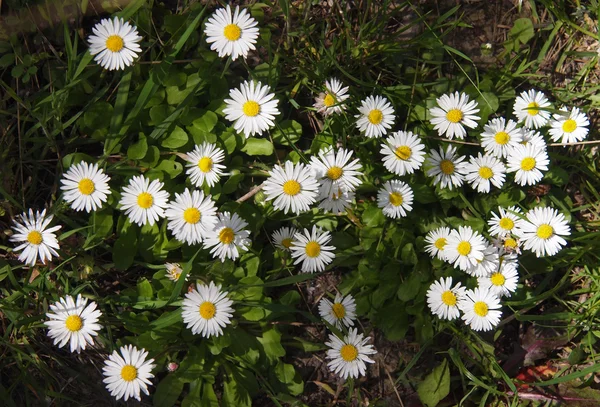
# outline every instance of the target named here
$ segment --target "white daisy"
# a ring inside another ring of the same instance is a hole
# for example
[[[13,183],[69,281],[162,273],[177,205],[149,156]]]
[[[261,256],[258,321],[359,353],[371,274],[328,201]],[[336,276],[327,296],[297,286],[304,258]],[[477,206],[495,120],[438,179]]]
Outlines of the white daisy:
[[[519,122],[524,122],[525,127],[537,129],[546,125],[550,117],[550,112],[547,110],[551,105],[544,93],[533,90],[524,91],[516,98],[514,106],[513,113],[518,118]]]
[[[320,184],[320,198],[331,197],[335,194],[337,194],[339,189],[350,191],[354,191],[362,182],[358,177],[362,175],[361,168],[358,158],[350,161],[353,153],[351,150],[346,150],[342,148],[336,151],[332,148],[328,148],[320,151],[317,158],[316,156],[311,157],[310,167]]]
[[[86,346],[94,344],[93,336],[97,336],[102,326],[97,323],[99,318],[102,314],[100,310],[97,310],[97,305],[93,300],[88,304],[88,300],[84,298],[79,294],[75,302],[72,296],[68,295],[53,304],[50,304],[50,311],[45,315],[50,319],[44,323],[48,328],[48,336],[54,340],[53,344],[58,345],[61,349],[68,341],[70,344],[70,351],[80,353],[81,350],[85,350]]]
[[[298,231],[298,229],[291,227],[283,227],[273,232],[272,237],[272,242],[278,249],[289,252],[292,245],[292,241],[294,240],[294,236]]]
[[[349,327],[354,325],[354,319],[356,319],[356,306],[354,298],[350,294],[344,297],[339,293],[337,293],[333,303],[328,299],[323,297],[319,304],[319,313],[322,318],[332,325],[340,329],[344,326]]]
[[[349,87],[342,87],[342,83],[336,78],[332,78],[324,83],[326,91],[319,93],[318,97],[316,97],[314,106],[317,110],[317,112],[325,116],[342,113],[346,108],[344,101],[349,97],[348,92]]]
[[[277,107],[278,101],[273,93],[269,93],[271,88],[267,85],[263,85],[259,82],[247,81],[240,85],[240,89],[234,89],[230,90],[229,99],[224,100],[227,106],[223,111],[227,120],[234,122],[234,129],[239,133],[243,132],[246,138],[256,134],[260,135],[274,125],[274,117],[280,113]]]
[[[501,306],[499,298],[488,289],[484,289],[480,287],[473,290],[467,290],[458,305],[463,314],[462,318],[473,330],[480,331],[488,331],[499,324],[502,313],[500,310]]]
[[[217,216],[217,211],[215,204],[210,195],[205,197],[203,192],[198,190],[191,191],[186,188],[182,194],[175,193],[175,200],[168,203],[168,208],[165,212],[168,222],[167,228],[171,230],[176,239],[189,245],[193,245],[202,242],[206,236],[210,233],[218,221]]]
[[[412,174],[416,170],[420,168],[425,159],[424,147],[419,136],[411,132],[399,131],[390,135],[381,145],[380,153],[384,155],[383,162],[384,166],[391,172],[401,176],[407,174]]]
[[[483,258],[470,266],[464,271],[470,275],[476,277],[480,277],[487,276],[499,270],[500,265],[500,261],[499,250],[496,246],[489,244],[486,241],[485,245],[485,249],[483,251]]]
[[[546,150],[537,148],[530,144],[526,146],[522,145],[517,146],[510,151],[507,160],[507,172],[516,172],[515,177],[515,182],[522,186],[529,185],[536,185],[543,177],[542,171],[548,171],[549,159]]]
[[[369,337],[363,338],[363,334],[358,334],[356,328],[351,328],[348,334],[342,340],[333,334],[329,334],[329,341],[324,344],[330,348],[327,352],[327,358],[332,360],[328,362],[328,366],[333,373],[340,375],[341,379],[356,378],[366,373],[366,363],[374,363],[374,361],[367,356],[378,352],[373,348],[373,345],[367,345]]]
[[[338,189],[337,193],[335,193],[330,197],[326,197],[322,199],[318,206],[326,212],[330,212],[336,215],[347,211],[347,209],[351,207],[355,197],[355,193],[353,191],[349,191]]]
[[[447,244],[448,238],[451,232],[451,229],[447,227],[441,227],[431,231],[426,235],[425,240],[426,243],[425,250],[432,258],[436,257],[441,260],[446,260],[446,258],[444,250]]]
[[[171,281],[176,282],[179,280],[183,271],[180,264],[176,263],[165,263],[165,267],[167,271],[166,273],[166,277],[170,279]],[[187,276],[186,279],[187,281]]]
[[[474,189],[481,193],[489,193],[492,183],[496,188],[501,188],[505,181],[506,168],[503,162],[496,157],[489,155],[482,156],[479,152],[477,157],[470,157],[469,162],[465,164],[464,170],[465,174],[465,179],[470,185]]]
[[[512,292],[516,291],[519,278],[517,270],[512,264],[506,264],[502,263],[499,270],[488,276],[478,278],[478,286],[483,289],[488,289],[495,295],[502,298],[503,296],[510,297]]]
[[[457,304],[463,296],[466,289],[462,287],[460,282],[453,287],[452,286],[452,276],[433,282],[427,292],[427,303],[432,313],[442,319],[452,320],[458,318],[460,314]]]
[[[430,155],[427,159],[425,165],[427,167],[426,176],[435,178],[433,180],[434,185],[438,185],[442,188],[447,188],[452,189],[455,187],[460,187],[464,181],[464,177],[465,157],[456,154],[456,148],[452,146],[448,146],[445,152],[440,146],[439,153],[434,150],[430,150]]]
[[[88,38],[90,45],[89,51],[91,55],[95,55],[94,60],[107,70],[123,70],[126,66],[130,66],[141,51],[138,43],[143,39],[138,34],[137,28],[122,19],[115,16],[113,20],[107,19],[102,19],[99,23],[94,26],[92,30],[94,34]]]
[[[197,284],[195,289],[193,289],[185,295],[182,306],[182,312],[183,322],[187,324],[187,328],[191,329],[193,334],[199,334],[203,337],[208,338],[212,336],[219,336],[223,334],[223,328],[230,324],[234,310],[231,306],[234,302],[228,298],[228,292],[221,290],[221,285],[216,285],[211,281],[209,285]]]
[[[531,145],[537,150],[546,150],[547,146],[546,142],[544,138],[538,131],[534,130],[529,130],[525,128],[522,128],[522,136],[523,138],[520,144],[526,146]],[[507,155],[507,158],[510,154],[510,149]]]
[[[521,240],[509,234],[494,240],[494,246],[498,248],[501,254],[521,254],[521,250],[522,244]]]
[[[15,219],[13,229],[14,233],[10,238],[11,242],[22,243],[12,250],[17,251],[23,250],[18,259],[25,264],[34,267],[38,256],[40,261],[45,264],[47,260],[51,260],[53,256],[58,257],[57,249],[59,249],[59,245],[56,236],[54,232],[62,227],[59,225],[46,229],[53,219],[53,215],[46,216],[45,208],[42,212],[36,211],[35,216],[31,208],[29,212],[25,212]]]
[[[552,256],[559,252],[567,243],[561,236],[566,236],[570,235],[570,228],[564,215],[558,212],[556,209],[547,207],[537,207],[526,213],[526,221],[522,222],[519,236],[523,242],[524,248],[535,252],[537,257],[541,257],[547,255]]]
[[[165,215],[164,209],[166,208],[169,196],[168,192],[161,190],[164,184],[158,180],[151,181],[143,176],[134,176],[129,182],[128,186],[123,187],[122,196],[120,203],[121,207],[132,222],[136,223],[140,226],[147,224],[152,225]]]
[[[239,56],[246,58],[250,50],[256,50],[255,46],[259,33],[257,26],[257,21],[244,9],[240,12],[239,6],[236,6],[235,11],[233,15],[229,4],[227,7],[218,9],[215,11],[206,24],[205,31],[207,43],[212,44],[210,49],[218,52],[219,57],[230,56],[234,62]]]
[[[249,224],[235,213],[224,212],[218,215],[218,221],[213,231],[209,233],[204,243],[207,248],[212,248],[211,253],[215,259],[217,256],[223,262],[228,258],[234,260],[239,257],[239,250],[246,250],[250,247],[251,243],[249,238],[250,232],[244,229]]]
[[[214,144],[205,142],[201,145],[196,145],[193,151],[187,153],[187,161],[188,161],[186,174],[190,177],[191,182],[196,186],[200,188],[204,184],[212,187],[219,182],[220,178],[223,174],[226,167],[220,163],[224,161],[224,151]]]
[[[354,116],[358,119],[356,124],[357,128],[369,138],[378,138],[386,134],[393,124],[395,119],[394,114],[394,110],[387,98],[379,96],[370,96],[361,102],[361,106],[359,109],[360,114]]]
[[[447,260],[455,266],[465,271],[471,267],[477,266],[478,262],[482,261],[484,257],[484,252],[487,246],[484,238],[477,232],[467,226],[462,226],[457,230],[452,230],[449,236],[444,250]]]
[[[291,210],[291,212],[298,214],[309,210],[311,204],[315,203],[317,197],[319,186],[318,182],[308,166],[301,163],[295,165],[290,161],[286,161],[283,167],[276,165],[269,173],[269,178],[264,182],[263,187],[267,200],[274,200],[273,205],[276,209],[282,210],[286,213]]]
[[[77,211],[85,210],[87,212],[100,209],[110,193],[110,189],[108,185],[109,177],[95,164],[89,164],[84,161],[71,167],[63,176],[61,190],[65,192],[63,197],[65,201],[71,204],[71,208]]]
[[[302,262],[301,271],[307,273],[313,273],[317,271],[323,271],[327,265],[331,263],[335,257],[334,246],[326,246],[331,240],[330,232],[322,231],[313,224],[312,232],[305,228],[302,232],[296,233],[290,249],[292,253],[292,258],[295,259],[294,265]]]
[[[116,350],[105,360],[105,365],[103,368],[104,382],[111,395],[118,400],[122,398],[126,401],[130,398],[134,398],[141,402],[140,390],[149,396],[148,385],[152,384],[150,380],[154,375],[150,372],[155,368],[154,359],[146,359],[149,353],[143,349],[139,350],[135,346],[127,345],[120,348],[118,353]]]
[[[522,142],[523,138],[521,129],[517,127],[517,123],[512,120],[506,121],[503,117],[491,119],[484,127],[484,130],[481,135],[481,144],[486,153],[493,155],[499,158],[506,158],[510,149]]]
[[[440,136],[445,136],[449,139],[453,139],[455,135],[459,139],[464,139],[467,134],[465,126],[472,129],[477,128],[477,121],[481,118],[475,114],[479,112],[477,101],[469,101],[469,96],[464,93],[455,92],[454,94],[446,94],[436,99],[438,106],[431,108],[429,112],[432,117],[431,121]]]
[[[500,237],[513,233],[518,235],[520,230],[520,225],[522,221],[522,213],[521,209],[515,206],[511,206],[506,209],[499,207],[498,208],[499,215],[492,211],[492,218],[488,221],[489,229],[488,231],[490,235]]]
[[[412,189],[404,182],[396,180],[384,182],[382,187],[378,192],[378,207],[382,209],[384,215],[393,218],[405,217],[412,209],[413,195]]]
[[[581,112],[578,107],[573,107],[569,113],[566,107],[561,108],[561,113],[554,114],[553,119],[550,123],[551,129],[549,129],[549,133],[553,141],[563,143],[573,143],[581,141],[586,138],[589,131],[587,127],[590,123],[585,113]]]

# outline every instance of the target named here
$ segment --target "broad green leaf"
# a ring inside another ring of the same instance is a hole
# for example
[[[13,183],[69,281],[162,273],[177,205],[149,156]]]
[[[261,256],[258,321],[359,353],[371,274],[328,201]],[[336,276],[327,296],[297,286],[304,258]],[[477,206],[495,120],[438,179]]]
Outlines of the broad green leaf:
[[[264,330],[262,337],[257,338],[263,346],[267,358],[273,362],[286,355],[286,351],[281,344],[281,335],[274,326],[265,332]]]
[[[185,145],[188,141],[188,136],[186,132],[179,126],[175,126],[175,127],[168,137],[164,139],[161,143],[163,147],[171,149],[176,149]]]
[[[268,140],[251,137],[246,140],[246,142],[241,151],[242,151],[252,156],[261,155],[268,156],[273,154],[274,150],[273,144]]]
[[[420,399],[426,407],[436,407],[440,401],[444,399],[450,392],[450,374],[447,359],[443,359],[445,360],[439,365],[428,375],[425,378],[417,387],[417,391]]]
[[[153,289],[151,284],[148,280],[144,278],[137,283],[137,291],[138,297],[152,298],[153,294]]]
[[[153,401],[153,405],[159,407],[169,407],[174,406],[179,396],[183,390],[184,383],[178,379],[176,375],[168,375],[159,383],[154,394]]]
[[[518,18],[513,24],[513,26],[509,32],[509,36],[514,39],[519,41],[524,44],[525,44],[534,37],[534,28],[531,19],[527,18]]]
[[[205,111],[202,115],[193,121],[193,126],[205,132],[211,132],[217,123],[218,119],[217,115],[211,111]]]
[[[148,146],[146,136],[140,132],[139,138],[137,142],[129,146],[127,151],[127,155],[129,159],[136,160],[143,159],[146,155],[148,150]]]

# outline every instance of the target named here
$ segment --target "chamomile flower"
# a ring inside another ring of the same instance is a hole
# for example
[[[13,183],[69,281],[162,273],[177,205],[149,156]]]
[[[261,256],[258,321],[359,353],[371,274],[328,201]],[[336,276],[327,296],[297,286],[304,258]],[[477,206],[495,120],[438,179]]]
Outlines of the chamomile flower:
[[[548,171],[549,159],[546,150],[536,148],[532,145],[519,145],[512,149],[507,158],[507,168],[508,172],[515,172],[515,182],[522,186],[529,185],[536,185],[543,177],[542,171]]]
[[[273,93],[269,93],[271,88],[267,85],[263,85],[259,82],[247,81],[240,85],[240,89],[234,89],[230,90],[229,99],[224,100],[227,106],[223,110],[226,119],[234,122],[234,129],[239,133],[243,133],[247,139],[256,134],[260,135],[274,125],[274,119],[280,112],[277,107],[278,101]]]
[[[267,200],[274,200],[273,205],[276,209],[282,210],[286,213],[291,210],[292,213],[298,214],[309,210],[311,204],[315,203],[318,194],[319,184],[309,167],[301,163],[295,165],[290,161],[286,161],[283,167],[276,165],[269,173],[269,178],[264,182],[263,187]]]
[[[143,349],[140,350],[134,346],[130,345],[126,345],[115,351],[105,361],[105,365],[103,368],[104,382],[111,395],[118,400],[122,398],[126,401],[130,398],[134,398],[141,402],[140,390],[147,395],[149,395],[148,386],[152,384],[150,380],[154,375],[150,372],[155,368],[154,359],[146,359],[149,353]]]
[[[197,187],[201,187],[205,184],[211,187],[218,183],[224,172],[225,166],[221,164],[224,159],[224,151],[214,144],[205,142],[200,145],[196,145],[193,151],[187,153],[187,161],[188,161],[186,174],[190,177],[191,182]]]
[[[76,301],[69,294],[50,306],[50,311],[45,315],[50,319],[44,323],[48,328],[48,336],[54,340],[54,345],[58,345],[60,349],[69,342],[70,344],[70,351],[80,353],[81,350],[85,350],[86,346],[94,344],[93,337],[98,335],[98,331],[103,327],[97,322],[102,314],[100,310],[97,310],[97,304],[92,301],[88,304],[88,300],[84,298],[79,294]]]
[[[471,186],[474,189],[481,193],[489,193],[491,186],[491,184],[500,189],[504,183],[506,168],[502,161],[494,156],[488,155],[482,156],[480,152],[477,157],[470,157],[469,162],[465,164],[464,170],[465,174],[465,179]]]
[[[64,200],[71,204],[71,208],[77,211],[84,210],[88,212],[101,208],[107,197],[111,193],[108,185],[109,177],[95,164],[89,164],[84,161],[71,167],[63,176],[61,190],[64,191]]]
[[[499,249],[495,246],[486,242],[485,244],[485,248],[483,251],[483,258],[475,263],[477,264],[472,264],[464,271],[468,274],[475,277],[480,277],[487,276],[499,270],[500,264],[500,260]]]
[[[358,119],[356,124],[357,128],[369,138],[378,138],[386,134],[393,124],[394,122],[394,110],[387,98],[379,96],[370,96],[361,102],[361,106],[359,109],[360,114],[354,116]]]
[[[467,290],[458,305],[463,314],[462,318],[474,331],[489,331],[499,324],[502,313],[500,310],[501,306],[499,298],[490,290],[479,287],[472,290]]]
[[[318,207],[326,212],[330,212],[336,215],[342,213],[346,212],[347,210],[352,204],[355,197],[355,193],[353,191],[349,191],[338,189],[337,193],[335,193],[330,197],[326,197],[321,200]]]
[[[427,303],[432,313],[442,319],[451,320],[458,318],[460,315],[459,309],[457,304],[463,296],[466,289],[462,287],[460,282],[453,287],[452,286],[452,276],[433,282],[427,292]]]
[[[483,289],[489,289],[494,294],[499,297],[504,297],[502,296],[510,297],[512,292],[516,291],[519,278],[517,270],[512,264],[506,265],[503,263],[497,271],[488,276],[478,278],[478,286]]]
[[[137,28],[124,21],[122,18],[115,17],[113,20],[107,19],[103,19],[92,28],[93,34],[88,39],[90,46],[89,51],[91,55],[95,55],[94,60],[107,70],[123,70],[126,66],[130,66],[141,51],[138,43],[143,39],[138,34]]]
[[[353,191],[363,182],[358,177],[362,175],[361,166],[358,159],[351,160],[353,152],[342,148],[336,151],[332,148],[320,150],[318,157],[315,156],[311,157],[310,167],[315,176],[320,183],[320,197],[331,197],[335,194],[337,194],[339,189]]]
[[[325,116],[342,113],[346,108],[344,101],[349,97],[348,92],[349,87],[342,87],[342,83],[336,78],[332,78],[325,82],[325,92],[322,92],[316,97],[314,106],[317,110],[317,112]]]
[[[425,250],[432,258],[436,257],[441,260],[446,260],[445,252],[444,251],[447,244],[447,241],[451,232],[451,229],[447,227],[441,227],[436,229],[429,232],[425,238],[426,245]]]
[[[544,93],[533,90],[524,91],[516,98],[513,111],[514,115],[518,118],[519,122],[524,122],[525,127],[537,129],[546,125],[550,117],[550,112],[547,110],[551,105]]]
[[[522,128],[522,136],[523,138],[520,144],[526,146],[531,145],[537,150],[546,150],[547,146],[546,142],[544,138],[538,131],[534,130],[529,130],[525,128]],[[507,156],[510,155],[510,150]]]
[[[206,236],[210,233],[218,221],[217,216],[217,211],[215,204],[210,195],[205,196],[203,192],[198,190],[191,191],[186,188],[181,194],[175,193],[175,200],[170,202],[165,214],[168,220],[167,228],[172,231],[177,240],[192,245],[202,242]]]
[[[183,271],[180,264],[176,263],[165,263],[165,267],[167,271],[166,273],[166,277],[170,280],[174,282],[177,282],[181,276],[183,272]],[[186,279],[187,281],[187,276]]]
[[[211,49],[218,52],[219,57],[231,56],[233,62],[240,56],[246,58],[250,50],[256,50],[255,46],[259,33],[256,20],[243,8],[241,12],[237,5],[233,14],[230,6],[228,4],[226,8],[217,9],[207,22],[205,28],[206,39],[207,43],[211,44]]]
[[[396,180],[392,180],[384,183],[378,194],[378,207],[382,209],[384,215],[393,218],[405,217],[412,209],[413,195],[412,189],[404,182]]]
[[[273,232],[272,237],[272,242],[278,249],[289,252],[292,245],[294,239],[294,235],[298,232],[298,229],[291,227],[283,227]]]
[[[239,257],[239,250],[246,250],[250,247],[251,243],[249,238],[250,232],[244,229],[249,224],[235,213],[224,212],[218,215],[218,221],[213,230],[208,235],[204,243],[207,248],[212,248],[211,251],[213,258],[219,258],[223,262],[228,258],[234,260]]]
[[[567,244],[566,240],[561,236],[570,236],[570,228],[564,215],[558,212],[556,209],[547,207],[537,207],[526,213],[526,220],[521,225],[521,230],[519,236],[523,242],[524,249],[533,251],[538,258],[547,255],[552,256],[559,252],[563,246]]]
[[[232,307],[233,301],[228,298],[228,292],[221,290],[221,285],[216,285],[211,281],[209,285],[197,284],[195,289],[193,289],[185,295],[182,306],[182,313],[183,321],[192,332],[194,334],[199,334],[203,337],[208,338],[212,336],[221,336],[224,328],[231,323],[231,319],[234,311]]]
[[[449,236],[444,250],[447,260],[455,266],[465,271],[471,267],[476,266],[484,257],[484,252],[487,246],[484,238],[477,232],[467,226],[462,226],[457,230],[452,230]]]
[[[121,207],[129,218],[131,222],[136,223],[140,226],[147,224],[153,225],[161,218],[165,216],[165,210],[169,196],[168,192],[162,190],[164,184],[158,180],[151,181],[143,176],[134,176],[129,182],[128,186],[123,187],[122,196],[120,203]]]
[[[587,136],[590,123],[585,113],[581,112],[578,107],[573,107],[570,113],[564,106],[559,113],[554,114],[553,119],[550,123],[551,129],[549,129],[549,133],[553,141],[563,143],[574,143],[584,140]]]
[[[326,298],[322,299],[319,304],[319,313],[322,318],[332,325],[340,329],[344,326],[349,327],[354,325],[354,319],[356,319],[356,304],[354,298],[350,294],[344,297],[339,293],[337,293],[333,302]]]
[[[485,151],[487,153],[499,158],[506,158],[510,149],[522,142],[523,138],[521,129],[517,127],[517,123],[512,120],[506,121],[503,117],[491,119],[484,127],[484,130],[481,135],[481,144]]]
[[[469,101],[469,96],[464,93],[455,92],[454,94],[446,94],[436,99],[438,106],[430,109],[431,121],[440,136],[446,136],[449,140],[455,137],[459,139],[464,139],[467,134],[465,126],[472,129],[477,128],[477,121],[481,118],[476,115],[479,111],[477,102],[473,100]]]
[[[412,174],[416,170],[420,168],[425,159],[424,147],[419,136],[411,132],[399,131],[390,135],[381,145],[380,153],[384,155],[383,162],[384,166],[391,172],[400,176],[407,174]]]
[[[311,273],[323,271],[327,265],[331,263],[335,257],[335,247],[326,245],[331,241],[331,237],[330,233],[326,231],[322,231],[313,225],[312,232],[306,228],[301,232],[296,233],[290,249],[292,253],[292,258],[295,259],[294,265],[301,263],[301,271],[305,273]]]
[[[439,153],[433,149],[430,151],[430,155],[427,159],[425,165],[427,168],[426,175],[433,178],[434,185],[438,185],[442,188],[447,188],[452,189],[455,187],[460,187],[464,181],[464,177],[465,157],[456,154],[456,148],[449,145],[445,151],[440,146]]]
[[[363,338],[363,334],[358,334],[356,328],[351,328],[348,334],[341,339],[333,334],[329,334],[329,341],[324,344],[330,348],[327,352],[327,358],[332,360],[328,361],[328,366],[332,372],[339,375],[342,379],[353,378],[357,378],[366,373],[366,363],[375,363],[369,356],[378,352],[373,347],[373,345],[367,345],[369,337]]]
[[[520,225],[522,222],[522,213],[521,209],[515,206],[511,206],[506,209],[499,207],[498,208],[499,215],[494,212],[491,213],[492,217],[488,222],[489,228],[488,232],[493,236],[502,237],[511,234],[519,234],[520,229]]]
[[[10,237],[10,241],[20,243],[13,251],[22,251],[19,256],[19,260],[25,264],[34,267],[38,256],[40,261],[45,264],[47,260],[51,260],[53,256],[58,257],[57,249],[59,249],[59,245],[55,233],[62,226],[58,225],[47,229],[53,218],[52,214],[47,217],[45,208],[42,212],[36,211],[35,216],[31,208],[29,211],[22,214],[15,220],[13,228],[14,234]]]

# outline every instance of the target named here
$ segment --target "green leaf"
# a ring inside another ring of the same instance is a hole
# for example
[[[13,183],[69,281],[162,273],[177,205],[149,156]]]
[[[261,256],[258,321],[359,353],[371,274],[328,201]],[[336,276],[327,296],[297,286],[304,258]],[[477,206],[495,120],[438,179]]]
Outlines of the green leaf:
[[[417,390],[420,399],[426,407],[434,407],[450,393],[450,373],[447,360],[445,358],[444,361],[438,366],[418,385]]]
[[[251,137],[252,138],[247,139],[242,151],[252,156],[261,155],[268,156],[273,154],[274,150],[273,144],[268,140],[264,139],[260,139]]]
[[[127,151],[127,155],[129,159],[135,160],[142,159],[145,157],[148,150],[148,146],[146,136],[140,133],[138,141],[135,143],[130,145]]]
[[[519,41],[523,44],[525,44],[534,37],[534,28],[531,19],[527,18],[520,18],[515,21],[512,28],[509,32],[509,36],[513,39]]]
[[[90,106],[86,111],[83,116],[83,122],[86,127],[94,130],[107,128],[110,122],[109,118],[113,115],[113,109],[112,105],[104,101],[98,101]]]
[[[151,284],[148,280],[144,278],[137,283],[137,291],[138,297],[152,298],[153,296],[153,289]]]
[[[193,126],[205,132],[209,132],[213,130],[218,121],[218,117],[214,112],[210,111],[205,111],[203,114],[192,122]]]
[[[164,139],[161,143],[163,147],[171,149],[175,149],[183,146],[187,143],[189,138],[186,132],[179,126],[175,126],[175,127],[168,137]]]
[[[15,63],[15,58],[14,54],[10,53],[8,54],[6,54],[1,57],[0,58],[0,68],[2,69],[6,68],[14,63]]]
[[[302,380],[300,376],[296,371],[293,365],[289,364],[279,361],[275,368],[275,374],[278,380],[284,384],[285,384],[288,389],[292,395],[297,395],[303,392],[303,384]]]
[[[286,120],[281,122],[277,128],[272,132],[272,136],[275,143],[289,146],[294,145],[301,138],[302,134],[302,128],[301,124],[293,120]]]
[[[268,359],[272,362],[279,360],[279,358],[285,356],[286,352],[281,343],[281,334],[274,327],[262,333],[262,337],[257,337],[258,341],[262,344],[266,355]]]
[[[113,248],[113,261],[117,270],[125,270],[130,267],[133,263],[134,256],[137,251],[137,236],[134,228],[130,227],[127,232],[121,235],[115,242]]]
[[[153,398],[153,402],[154,406],[161,407],[169,407],[174,406],[179,396],[183,390],[184,383],[177,378],[177,376],[172,375],[168,375],[161,381],[157,387]]]

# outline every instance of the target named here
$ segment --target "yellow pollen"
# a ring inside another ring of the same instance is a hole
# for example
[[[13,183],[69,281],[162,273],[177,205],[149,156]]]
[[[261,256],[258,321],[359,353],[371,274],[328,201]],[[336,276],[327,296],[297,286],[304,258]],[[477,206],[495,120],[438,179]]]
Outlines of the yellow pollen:
[[[27,241],[32,244],[35,245],[39,245],[41,244],[43,240],[42,235],[40,232],[34,230],[34,231],[29,232],[29,234],[27,236]]]
[[[511,238],[506,238],[504,242],[504,247],[506,248],[513,249],[517,247],[517,242],[515,239]]]
[[[90,179],[86,178],[84,178],[79,181],[78,188],[81,194],[85,195],[89,195],[93,193],[95,190],[95,186],[94,182]]]
[[[72,332],[76,332],[82,329],[83,325],[83,322],[81,318],[77,315],[70,315],[70,316],[66,318],[65,323],[66,328],[70,331]]]
[[[538,237],[545,240],[550,238],[554,234],[553,227],[547,224],[543,224],[538,227],[538,228],[536,233]]]
[[[484,166],[479,168],[479,176],[482,178],[487,180],[493,177],[493,171],[488,167]]]
[[[284,247],[289,249],[291,247],[292,243],[292,238],[284,238],[281,243]]]
[[[504,217],[500,219],[499,224],[500,227],[505,230],[512,230],[514,226],[514,223],[512,219]]]
[[[490,278],[491,283],[496,286],[503,286],[506,280],[502,273],[496,272],[498,273],[493,273]]]
[[[283,192],[288,195],[293,196],[297,195],[301,191],[301,187],[300,183],[294,180],[287,180],[283,185]]]
[[[253,117],[257,116],[259,114],[260,110],[260,106],[257,102],[253,101],[246,101],[243,106],[243,112],[246,116]]]
[[[199,222],[201,218],[201,212],[196,208],[193,207],[186,209],[183,214],[183,217],[186,222],[191,224],[195,224]]]
[[[334,303],[332,307],[332,311],[333,313],[337,319],[343,319],[346,313],[345,308],[341,303]]]
[[[197,165],[198,165],[198,167],[202,172],[207,173],[211,171],[213,166],[213,160],[209,157],[202,157],[199,161]]]
[[[130,382],[137,378],[138,375],[137,368],[131,365],[125,365],[121,370],[121,375],[122,379],[128,382]]]
[[[453,174],[454,172],[455,167],[453,163],[449,160],[445,160],[447,159],[440,161],[440,169],[444,174],[449,175]]]
[[[305,248],[305,252],[308,257],[313,258],[318,257],[321,251],[321,245],[315,241],[311,241],[307,243]]]
[[[483,317],[487,315],[488,313],[488,306],[485,302],[481,301],[479,301],[474,304],[473,308],[475,313],[479,316]]]
[[[505,145],[510,141],[510,137],[509,134],[503,131],[499,131],[501,132],[496,133],[494,137],[496,143],[501,145]]]
[[[525,171],[530,171],[534,168],[536,164],[536,160],[532,157],[525,157],[521,162],[521,169]]]
[[[457,297],[452,291],[448,290],[444,292],[443,291],[441,298],[442,302],[446,305],[449,306],[455,306],[457,302]]]
[[[372,109],[369,113],[367,117],[368,121],[372,124],[377,125],[381,123],[383,119],[383,114],[380,110],[376,109]]]
[[[227,227],[223,229],[222,229],[219,234],[219,240],[224,244],[230,244],[233,242],[235,235],[233,229]]]
[[[411,148],[405,145],[397,148],[396,148],[395,152],[396,156],[398,159],[406,161],[407,160],[411,157],[412,153],[412,152]]]
[[[207,320],[211,319],[215,316],[216,310],[216,308],[214,304],[210,302],[206,301],[200,305],[199,309],[199,313],[202,318]]]
[[[137,202],[139,207],[140,206],[142,209],[146,209],[150,208],[153,204],[153,197],[150,193],[146,192],[142,192],[142,193],[138,195]]]
[[[471,251],[471,245],[469,242],[465,241],[462,241],[458,244],[457,249],[458,253],[463,256],[467,256]]]
[[[232,41],[237,41],[241,36],[242,31],[240,27],[238,25],[234,24],[228,24],[224,29],[224,33],[223,33],[227,40]]]
[[[340,350],[340,355],[344,361],[349,362],[356,360],[358,356],[358,349],[354,346],[350,344],[345,344]]]
[[[327,170],[326,175],[328,178],[335,181],[342,177],[343,173],[344,172],[342,168],[335,166],[333,166]]]
[[[327,107],[329,107],[333,106],[336,102],[335,97],[330,94],[326,94],[326,95],[323,100],[323,104]]]
[[[538,114],[539,112],[539,108],[538,110],[539,105],[535,102],[532,102],[527,105],[527,113],[532,116],[534,116]]]
[[[447,239],[443,237],[442,238],[438,238],[434,243],[434,246],[439,250],[443,250],[447,242]]]
[[[112,35],[107,38],[106,43],[106,48],[110,51],[114,52],[118,52],[122,50],[124,47],[124,42],[122,38],[120,36],[116,35]]]
[[[389,194],[389,201],[392,205],[396,207],[402,205],[403,201],[403,197],[400,193],[396,192],[393,192]]]
[[[568,119],[563,123],[562,128],[563,132],[567,133],[571,133],[577,129],[577,123],[576,121],[572,119]]]
[[[453,123],[457,123],[461,121],[463,117],[463,114],[461,110],[457,109],[452,109],[447,112],[446,116],[447,120]]]

